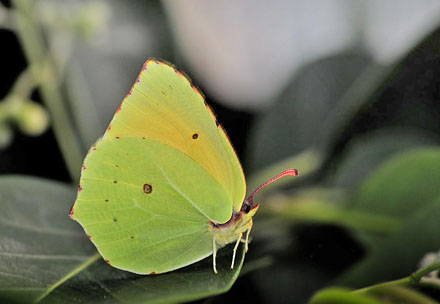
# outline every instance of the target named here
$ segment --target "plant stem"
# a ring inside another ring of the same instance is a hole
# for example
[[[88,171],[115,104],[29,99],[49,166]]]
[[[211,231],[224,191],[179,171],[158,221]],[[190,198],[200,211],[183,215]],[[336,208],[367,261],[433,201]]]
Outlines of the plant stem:
[[[275,196],[266,198],[265,203],[260,212],[266,214],[294,222],[322,223],[339,225],[351,229],[359,231],[366,231],[382,235],[388,235],[394,233],[400,229],[402,225],[401,221],[393,217],[374,214],[344,208],[343,204],[346,199],[347,194],[342,191],[320,189],[316,188],[302,191],[293,196]]]
[[[16,80],[9,94],[13,94],[21,97],[24,99],[29,99],[33,89],[38,85],[36,80],[33,76],[30,67],[28,67],[24,70],[23,70]]]
[[[439,261],[431,264],[411,275],[412,282],[410,283],[415,284],[416,284],[426,275],[433,271],[440,269],[440,261]]]
[[[409,276],[404,278],[387,282],[377,284],[356,290],[354,293],[368,293],[374,290],[382,289],[386,287],[397,286],[401,285],[404,286],[411,286],[424,285],[425,278],[423,277],[433,271],[440,269],[440,261],[431,264],[427,266],[422,269],[415,272]],[[435,284],[437,280],[426,279],[428,284],[430,285],[434,284],[440,287],[440,280]]]
[[[15,9],[15,19],[17,23],[17,33],[28,61],[34,79],[41,79],[40,87],[43,100],[50,113],[53,124],[53,129],[59,145],[72,181],[77,182],[79,179],[80,168],[83,156],[83,151],[72,123],[67,110],[63,102],[61,93],[59,89],[59,79],[53,63],[49,58],[40,29],[34,15],[34,9],[35,1],[25,0],[14,0],[13,2]]]

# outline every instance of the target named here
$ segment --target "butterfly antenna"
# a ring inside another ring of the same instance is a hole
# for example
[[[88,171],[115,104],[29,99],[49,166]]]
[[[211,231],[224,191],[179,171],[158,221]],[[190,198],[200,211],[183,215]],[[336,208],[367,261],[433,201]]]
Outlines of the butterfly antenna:
[[[266,182],[261,185],[245,200],[252,205],[253,205],[253,200],[255,195],[261,190],[272,183],[286,176],[298,176],[299,174],[298,170],[296,169],[288,169],[284,171]]]

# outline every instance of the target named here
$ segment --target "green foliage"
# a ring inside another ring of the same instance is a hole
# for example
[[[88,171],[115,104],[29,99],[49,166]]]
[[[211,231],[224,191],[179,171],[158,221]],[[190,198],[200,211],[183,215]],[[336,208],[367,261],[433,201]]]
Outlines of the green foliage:
[[[142,276],[115,269],[106,264],[78,225],[68,218],[68,212],[75,199],[82,159],[89,147],[104,130],[104,125],[123,96],[116,88],[123,88],[126,92],[142,60],[153,53],[162,57],[184,58],[170,37],[164,11],[158,1],[117,4],[96,0],[89,3],[13,0],[11,10],[0,4],[0,28],[15,32],[29,64],[0,102],[0,148],[13,144],[15,128],[25,135],[38,136],[52,128],[73,184],[65,184],[31,177],[4,175],[0,180],[0,303],[171,303],[186,302],[222,294],[209,300],[215,303],[252,298],[253,302],[336,303],[382,304],[387,303],[434,303],[440,289],[439,269],[440,229],[440,112],[438,106],[438,61],[440,30],[420,34],[420,43],[401,59],[389,64],[381,64],[358,49],[347,50],[305,65],[291,80],[284,90],[265,111],[255,115],[255,123],[249,131],[249,141],[241,140],[246,149],[245,167],[253,173],[247,180],[248,191],[287,167],[299,168],[300,176],[295,179],[284,179],[255,198],[262,204],[255,220],[251,246],[244,265],[244,245],[239,252],[234,270],[230,269],[232,246],[220,250],[217,257],[218,275],[213,275],[211,258],[173,272],[155,276]],[[160,39],[159,47],[146,50],[138,45],[151,43],[139,38],[151,35],[145,24],[135,24],[134,19],[152,23]],[[133,23],[122,23],[116,32],[125,39],[137,29],[137,37],[119,41],[110,34],[115,21],[121,22],[125,13]],[[136,55],[116,54],[107,42],[114,40],[122,48],[132,50]],[[122,70],[116,75],[105,68],[111,62]],[[241,273],[240,287],[227,294]],[[93,72],[92,60],[103,68]],[[40,95],[42,104],[38,103],[35,92]],[[125,5],[132,6],[130,11],[124,11]]]
[[[174,303],[192,300],[213,295],[227,291],[237,278],[244,260],[244,250],[239,250],[235,268],[231,271],[230,266],[232,247],[220,250],[217,258],[219,274],[215,275],[212,270],[212,261],[208,259],[181,270],[166,274],[154,276],[141,276],[118,270],[107,265],[100,257],[79,226],[68,218],[66,213],[75,197],[75,191],[69,186],[54,182],[29,177],[11,176],[0,177],[1,208],[0,221],[0,244],[2,245],[0,255],[0,303],[71,303],[85,301],[92,303],[119,303],[121,299],[130,299],[130,303]]]
[[[330,289],[325,289],[315,294],[311,299],[309,303],[312,304],[346,304],[344,303],[351,304],[383,304],[388,302],[379,300],[367,295],[355,294],[350,290],[338,288],[328,288]]]
[[[330,127],[323,128],[324,124],[334,127],[343,118],[345,113],[341,112],[338,106],[339,101],[344,102],[343,94],[353,83],[357,75],[363,71],[370,62],[369,58],[361,55],[345,54],[322,60],[311,65],[297,76],[281,96],[278,101],[257,123],[251,135],[252,152],[250,156],[251,169],[262,168],[273,162],[280,161],[288,157],[299,153],[313,145],[321,148],[327,144],[329,138],[328,134]],[[351,108],[346,106],[342,110],[348,110]],[[338,77],[334,76],[335,71],[338,71]],[[321,133],[326,132],[326,137]]]

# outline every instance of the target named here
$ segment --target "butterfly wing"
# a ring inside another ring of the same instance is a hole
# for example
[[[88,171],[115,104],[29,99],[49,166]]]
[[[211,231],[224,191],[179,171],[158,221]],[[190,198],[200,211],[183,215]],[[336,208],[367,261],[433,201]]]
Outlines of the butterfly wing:
[[[122,137],[118,139],[106,139],[101,141],[89,152],[84,163],[78,196],[70,216],[81,224],[102,255],[111,265],[121,269],[143,274],[164,272],[173,270],[195,262],[211,254],[213,233],[209,226],[212,220],[223,222],[229,220],[233,202],[221,185],[199,164],[185,154],[157,140],[128,137]]]
[[[246,190],[244,176],[240,163],[226,134],[221,126],[217,121],[211,109],[206,104],[203,97],[185,76],[171,65],[151,58],[145,64],[135,83],[116,113],[103,139],[121,137],[143,137],[157,140],[184,153],[201,166],[219,183],[230,196],[235,210],[240,210]]]

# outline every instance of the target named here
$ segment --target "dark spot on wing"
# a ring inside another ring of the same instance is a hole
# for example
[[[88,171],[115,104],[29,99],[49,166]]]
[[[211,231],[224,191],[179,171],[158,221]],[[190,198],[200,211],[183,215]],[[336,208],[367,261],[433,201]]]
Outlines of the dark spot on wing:
[[[117,182],[115,179],[113,183],[116,184]]]
[[[196,133],[195,133],[192,135],[192,139],[197,139],[198,138],[198,134]]]
[[[150,184],[144,184],[143,187],[143,192],[147,194],[153,193],[152,192],[152,185]]]
[[[113,218],[113,222],[117,222],[117,219],[115,218]]]

